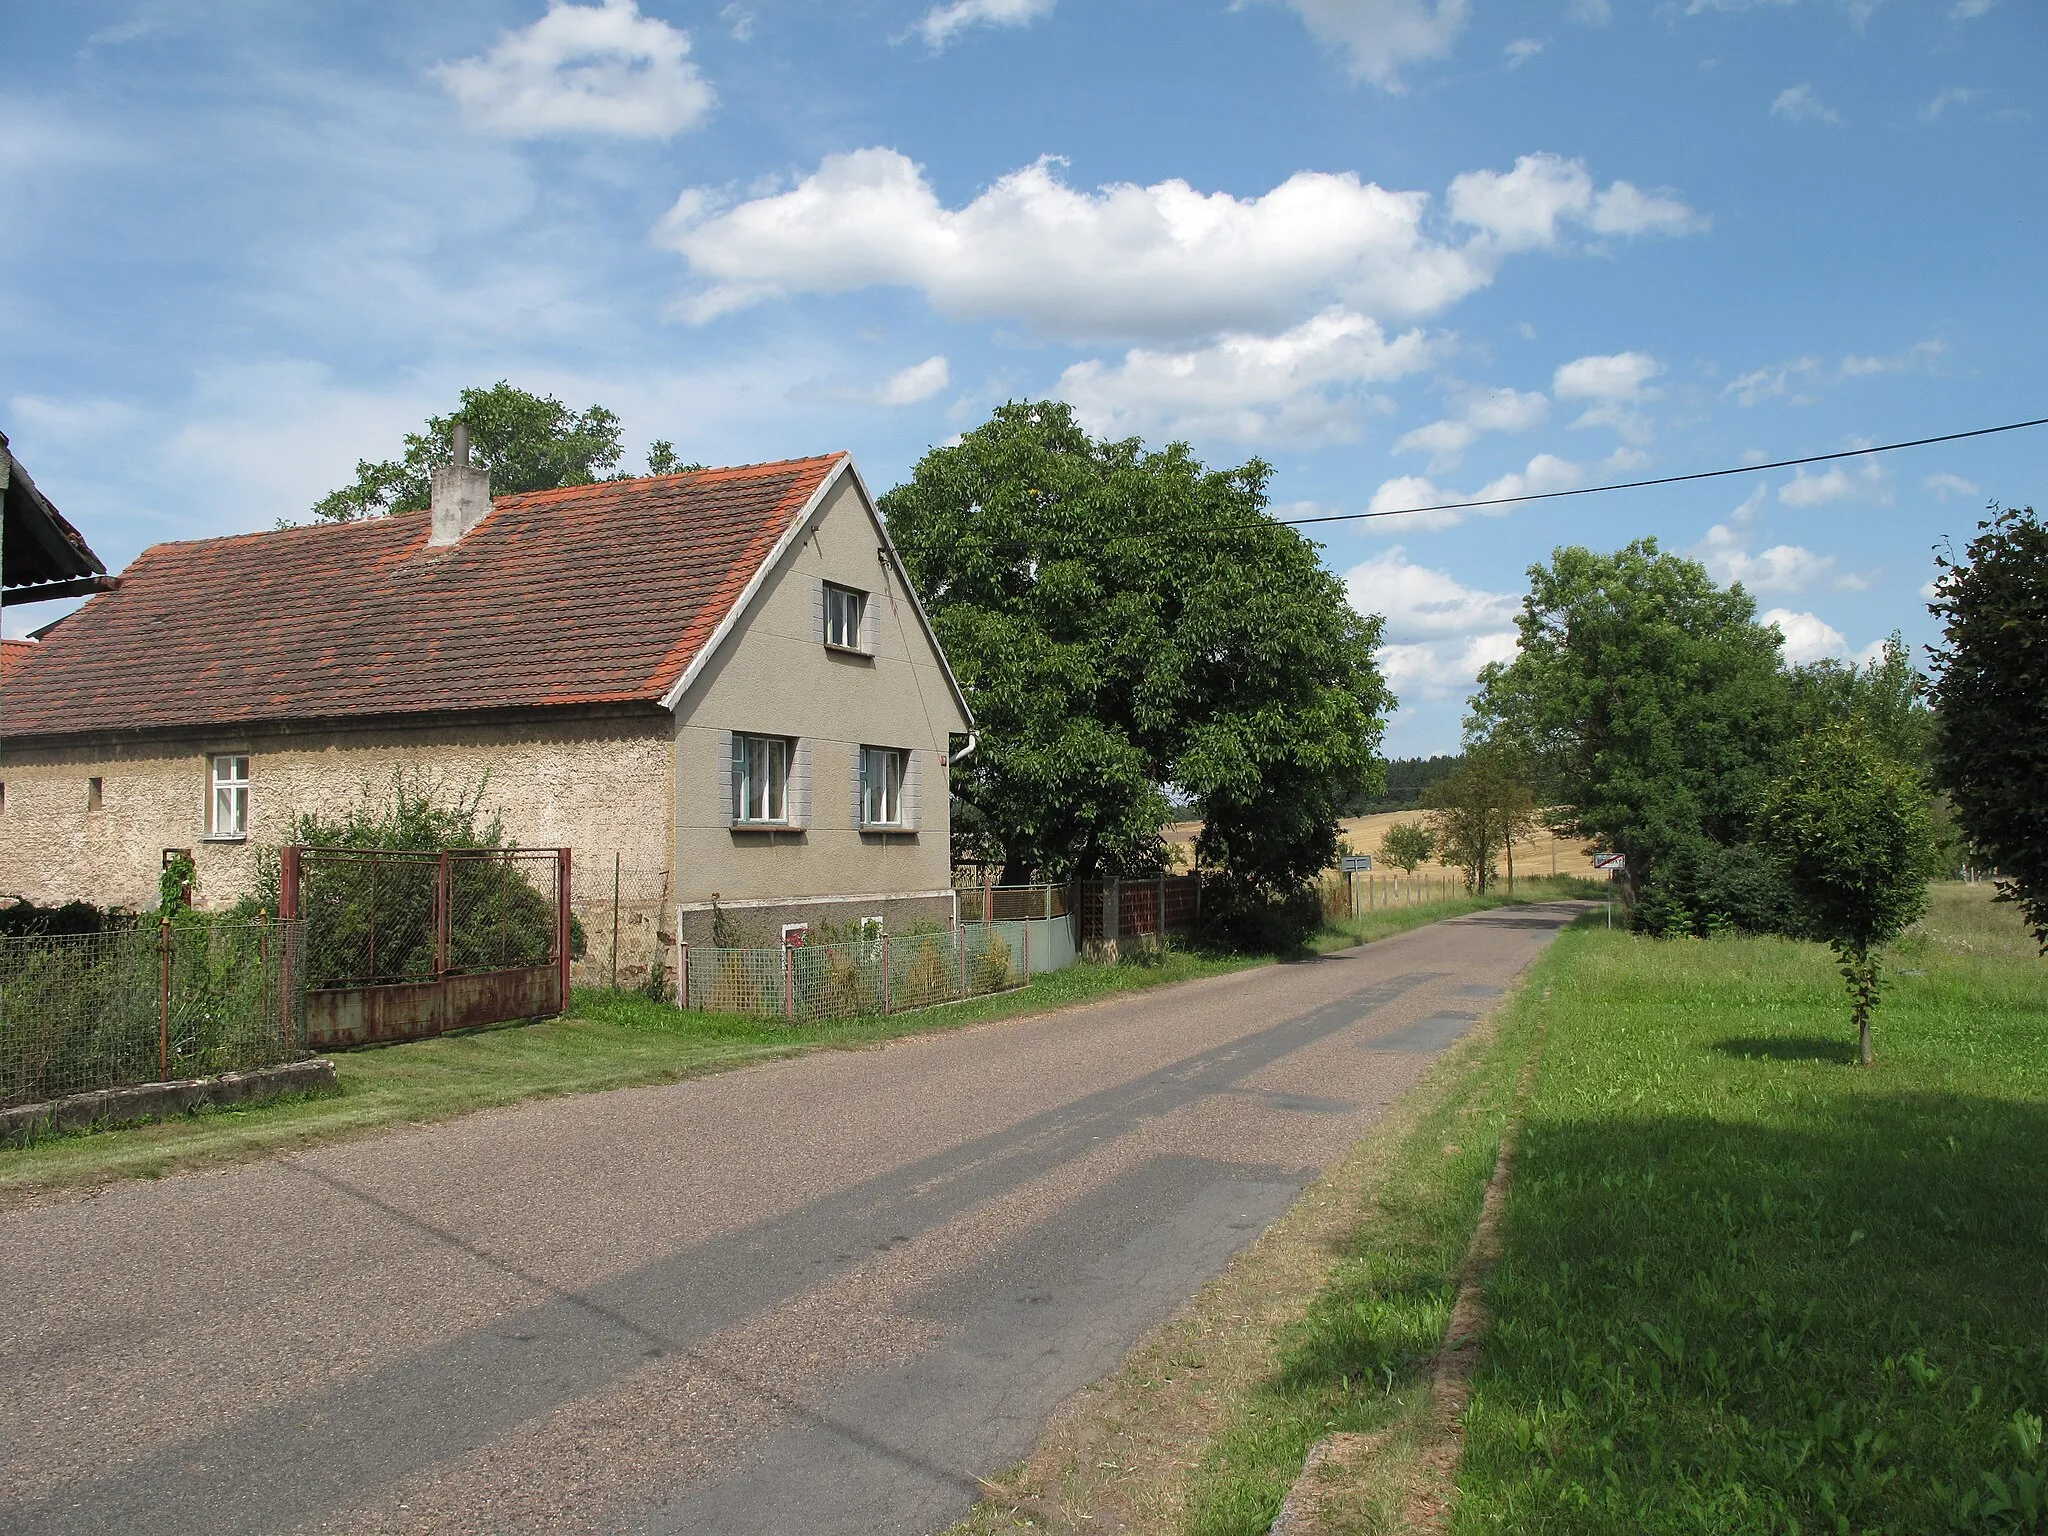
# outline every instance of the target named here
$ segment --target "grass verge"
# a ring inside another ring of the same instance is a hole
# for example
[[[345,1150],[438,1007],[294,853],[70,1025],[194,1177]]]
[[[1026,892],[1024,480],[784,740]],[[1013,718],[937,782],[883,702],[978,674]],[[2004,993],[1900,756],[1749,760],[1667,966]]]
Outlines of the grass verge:
[[[1659,943],[1601,931],[1571,934],[1557,946],[1550,1043],[1528,1111],[1491,1294],[1496,1322],[1473,1398],[1453,1529],[1462,1532],[1911,1532],[2048,1530],[2048,1463],[2041,1431],[2048,1391],[2048,967],[1984,887],[1937,887],[1932,915],[1888,959],[1890,993],[1876,1017],[1878,1066],[1857,1069],[1842,985],[1823,949],[1767,939]]]
[[[428,1122],[531,1099],[672,1081],[816,1049],[863,1047],[891,1039],[1071,1006],[1265,963],[1262,958],[1170,951],[1115,965],[1082,964],[1040,976],[1017,991],[891,1017],[793,1026],[756,1018],[688,1012],[632,994],[577,990],[568,1016],[400,1044],[336,1052],[337,1088],[332,1092],[215,1109],[133,1127],[46,1137],[0,1152],[0,1204],[45,1191],[221,1164],[358,1136],[395,1124]]]

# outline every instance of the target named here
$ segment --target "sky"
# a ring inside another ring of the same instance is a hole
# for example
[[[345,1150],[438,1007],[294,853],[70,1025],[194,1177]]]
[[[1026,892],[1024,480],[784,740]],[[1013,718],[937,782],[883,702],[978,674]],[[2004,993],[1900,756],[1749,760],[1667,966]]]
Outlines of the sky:
[[[1211,465],[1267,460],[1277,516],[1367,512],[1764,462],[2048,416],[2048,311],[2041,299],[2048,9],[2034,0],[777,0],[293,4],[275,0],[0,0],[10,71],[0,119],[0,424],[31,474],[115,570],[151,543],[258,530],[295,517],[472,385],[502,380],[622,416],[633,467],[656,437],[709,464],[851,451],[877,493],[1007,399],[1064,398],[1096,433],[1188,442]],[[2044,505],[2048,428],[1802,469],[1504,509],[1317,524],[1325,560],[1360,611],[1385,615],[1393,756],[1453,751],[1477,668],[1510,655],[1527,568],[1566,544],[1610,550],[1647,535],[1751,590],[1797,660],[1865,655],[1895,629],[1923,647],[1936,548],[1969,537],[1988,502]],[[40,604],[5,610],[14,636],[64,611]]]

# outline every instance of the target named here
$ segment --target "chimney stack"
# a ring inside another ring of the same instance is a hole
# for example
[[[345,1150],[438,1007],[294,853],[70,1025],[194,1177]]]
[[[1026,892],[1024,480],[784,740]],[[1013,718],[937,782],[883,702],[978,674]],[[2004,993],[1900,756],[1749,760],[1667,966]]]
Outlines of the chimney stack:
[[[452,435],[452,462],[433,471],[431,486],[431,529],[428,547],[454,545],[492,511],[488,470],[470,465],[470,434],[466,422],[455,422]]]

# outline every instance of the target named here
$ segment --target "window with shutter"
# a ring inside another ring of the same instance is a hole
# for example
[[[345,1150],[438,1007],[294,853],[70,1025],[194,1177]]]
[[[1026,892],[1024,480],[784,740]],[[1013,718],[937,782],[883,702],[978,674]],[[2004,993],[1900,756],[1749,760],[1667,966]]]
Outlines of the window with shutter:
[[[731,750],[732,822],[736,825],[786,825],[790,822],[791,743],[787,738],[733,734]]]
[[[901,749],[865,746],[861,750],[861,800],[858,824],[871,828],[894,829],[906,826],[904,795],[906,759],[908,754]]]
[[[866,650],[866,614],[871,604],[866,592],[825,582],[822,589],[824,612],[824,643],[831,648],[858,652]]]

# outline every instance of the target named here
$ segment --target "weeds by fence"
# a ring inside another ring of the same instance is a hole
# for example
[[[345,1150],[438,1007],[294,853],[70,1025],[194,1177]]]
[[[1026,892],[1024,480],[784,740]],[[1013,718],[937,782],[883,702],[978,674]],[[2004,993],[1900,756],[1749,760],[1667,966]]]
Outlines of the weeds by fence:
[[[245,921],[188,912],[170,920],[97,933],[0,938],[0,1107],[43,1101],[85,1091],[249,1069],[303,1055],[302,927],[296,923]]]
[[[744,949],[684,946],[680,983],[685,1008],[783,1018],[799,1022],[897,1013],[1020,987],[1031,975],[1031,923],[1020,921],[962,925],[953,930],[774,949]]]

